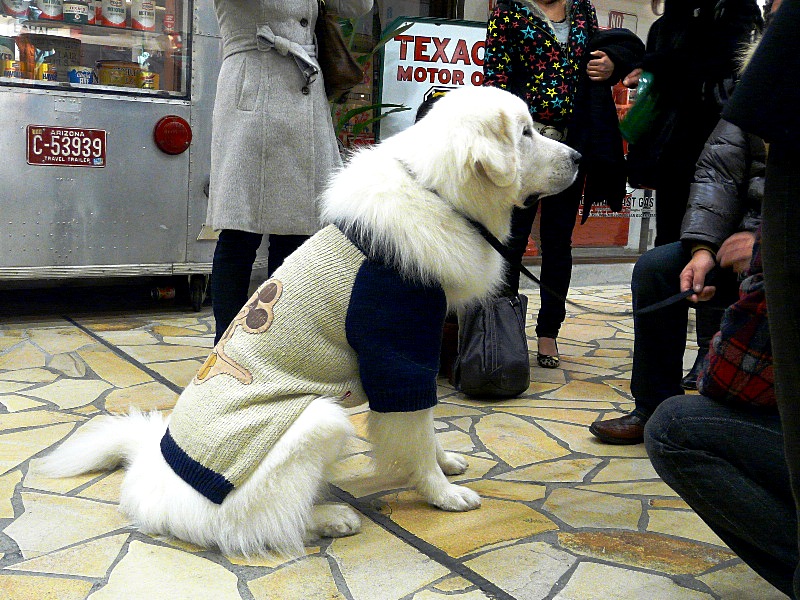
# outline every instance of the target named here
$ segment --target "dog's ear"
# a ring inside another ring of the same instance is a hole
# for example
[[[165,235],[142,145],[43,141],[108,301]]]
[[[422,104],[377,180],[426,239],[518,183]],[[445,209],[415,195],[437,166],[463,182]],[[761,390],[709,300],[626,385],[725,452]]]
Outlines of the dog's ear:
[[[497,111],[495,118],[488,119],[482,123],[483,131],[471,138],[471,152],[475,170],[479,176],[485,176],[494,184],[499,187],[506,187],[512,185],[516,180],[518,165],[518,160],[513,121],[505,111]]]

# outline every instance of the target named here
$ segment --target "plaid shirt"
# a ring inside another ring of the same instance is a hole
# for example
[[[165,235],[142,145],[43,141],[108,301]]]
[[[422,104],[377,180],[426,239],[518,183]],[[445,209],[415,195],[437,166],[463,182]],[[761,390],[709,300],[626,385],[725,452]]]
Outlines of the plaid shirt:
[[[761,261],[761,232],[759,228],[747,278],[740,284],[739,299],[726,310],[721,323],[721,329],[712,340],[709,353],[698,378],[698,389],[703,395],[716,400],[729,403],[742,403],[753,406],[764,407],[776,407],[771,345],[767,317],[767,310]]]

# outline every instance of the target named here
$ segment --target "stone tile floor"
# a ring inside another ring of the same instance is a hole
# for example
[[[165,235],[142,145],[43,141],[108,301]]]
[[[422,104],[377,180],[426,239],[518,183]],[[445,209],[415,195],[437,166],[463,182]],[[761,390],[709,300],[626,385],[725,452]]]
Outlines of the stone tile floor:
[[[457,479],[482,494],[483,507],[469,513],[445,513],[425,505],[415,493],[370,476],[369,444],[364,438],[364,408],[351,412],[358,434],[338,468],[331,495],[363,513],[363,532],[353,537],[318,542],[299,557],[241,558],[139,534],[117,510],[121,471],[52,481],[36,474],[36,460],[89,418],[103,411],[123,412],[132,404],[146,410],[169,410],[212,347],[213,318],[208,307],[197,313],[175,306],[113,310],[113,305],[88,310],[84,303],[37,312],[35,308],[0,318],[0,597],[12,599],[213,599],[348,600],[609,599],[785,599],[732,554],[653,470],[642,446],[611,446],[597,443],[586,429],[597,418],[618,415],[631,408],[629,386],[633,332],[631,319],[590,314],[570,307],[560,341],[561,369],[546,370],[533,366],[531,387],[520,399],[498,402],[467,399],[441,378],[436,426],[444,448],[469,456],[470,469]],[[628,286],[573,288],[570,298],[611,311],[628,307]],[[538,293],[530,291],[529,323],[534,323]],[[688,349],[685,364],[691,364],[694,352]]]

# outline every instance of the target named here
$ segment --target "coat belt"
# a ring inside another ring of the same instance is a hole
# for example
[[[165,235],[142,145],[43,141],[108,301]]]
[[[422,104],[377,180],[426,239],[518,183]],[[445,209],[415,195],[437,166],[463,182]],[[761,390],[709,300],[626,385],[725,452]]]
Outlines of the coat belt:
[[[270,51],[274,50],[283,56],[291,55],[308,85],[315,81],[319,72],[319,67],[315,59],[316,55],[316,47],[312,45],[302,45],[285,37],[276,35],[268,24],[263,24],[258,26],[255,38],[251,33],[240,33],[225,40],[224,51],[224,58],[240,52],[251,50]]]

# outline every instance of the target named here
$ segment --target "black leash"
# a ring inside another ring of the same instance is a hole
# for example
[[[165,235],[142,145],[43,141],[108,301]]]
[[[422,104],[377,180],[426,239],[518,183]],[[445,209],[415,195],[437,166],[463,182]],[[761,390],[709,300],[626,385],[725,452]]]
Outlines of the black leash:
[[[511,257],[509,249],[492,234],[483,224],[468,217],[456,210],[456,212],[475,228],[478,232],[506,261],[532,280],[541,288],[556,298],[579,309],[598,314],[627,317],[643,315],[658,310],[686,299],[694,293],[692,289],[672,295],[666,299],[635,311],[631,310],[623,311],[604,311],[580,304],[570,300],[564,296],[545,285],[522,264]],[[396,159],[412,179],[416,181],[416,175],[409,165],[402,160]],[[440,194],[434,189],[426,188],[430,192],[441,198]],[[705,280],[710,283],[715,268]]]
[[[658,310],[686,299],[694,293],[692,289],[678,293],[661,301],[635,311],[631,310],[623,311],[605,311],[576,303],[556,292],[544,284],[520,262],[513,261],[509,249],[501,242],[481,223],[462,215],[480,234],[509,264],[514,265],[523,274],[532,280],[544,290],[560,300],[573,306],[592,313],[626,317],[643,315]]]

